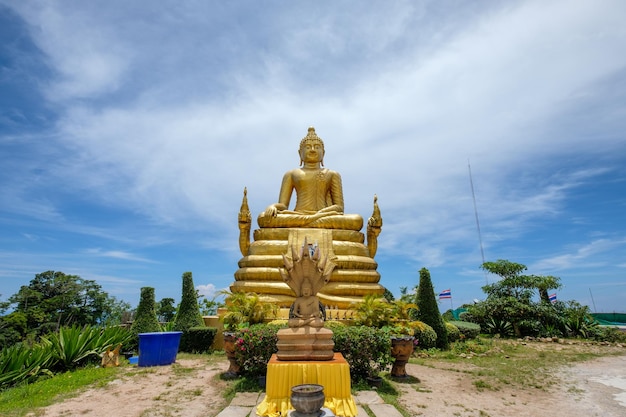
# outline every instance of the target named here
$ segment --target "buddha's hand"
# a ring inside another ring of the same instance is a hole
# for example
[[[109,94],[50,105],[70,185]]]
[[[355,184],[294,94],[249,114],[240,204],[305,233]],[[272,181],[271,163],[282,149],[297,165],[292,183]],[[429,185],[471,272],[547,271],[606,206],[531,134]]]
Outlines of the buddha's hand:
[[[279,203],[275,203],[267,207],[264,213],[265,217],[276,217],[278,213],[279,212],[285,210],[286,210],[287,207],[283,204]]]
[[[268,217],[276,217],[277,214],[279,210],[276,204],[271,204],[273,205],[268,206],[265,211],[265,216]]]

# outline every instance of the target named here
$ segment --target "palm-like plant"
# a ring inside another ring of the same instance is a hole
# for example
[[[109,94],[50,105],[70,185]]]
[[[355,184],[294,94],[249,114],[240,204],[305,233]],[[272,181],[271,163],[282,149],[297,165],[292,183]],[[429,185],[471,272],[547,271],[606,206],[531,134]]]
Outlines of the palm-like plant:
[[[352,304],[352,310],[354,311],[356,323],[360,325],[379,328],[390,325],[393,320],[394,312],[393,306],[384,299],[374,294],[370,294],[364,297],[363,302]]]
[[[412,311],[418,311],[418,306],[414,303],[409,302],[401,299],[398,300],[394,300],[392,303],[393,316],[395,320],[402,321],[407,321],[411,320]]]
[[[249,293],[222,291],[221,294],[226,296],[226,312],[224,316],[224,322],[226,330],[234,330],[240,327],[244,327],[263,322],[267,319],[275,318],[277,314],[278,309],[277,305],[261,301],[259,295],[255,293]]]
[[[43,345],[36,345],[32,348],[20,343],[18,343],[0,351],[0,389],[15,385],[19,383],[28,383],[36,379],[43,374],[52,375],[49,369],[52,365],[54,361],[52,357],[52,350]]]

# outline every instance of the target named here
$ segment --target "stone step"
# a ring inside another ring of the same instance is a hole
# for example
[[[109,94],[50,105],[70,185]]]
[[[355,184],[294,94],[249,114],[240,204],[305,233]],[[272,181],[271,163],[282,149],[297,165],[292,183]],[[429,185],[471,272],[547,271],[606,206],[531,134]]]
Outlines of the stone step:
[[[376,417],[402,417],[401,413],[393,406],[389,404],[385,404],[381,397],[374,391],[359,391],[354,397],[357,407],[357,417],[368,417],[368,414],[363,407],[364,404],[369,408]],[[265,393],[237,393],[231,402],[232,403],[215,417],[256,417],[256,407],[264,398]]]

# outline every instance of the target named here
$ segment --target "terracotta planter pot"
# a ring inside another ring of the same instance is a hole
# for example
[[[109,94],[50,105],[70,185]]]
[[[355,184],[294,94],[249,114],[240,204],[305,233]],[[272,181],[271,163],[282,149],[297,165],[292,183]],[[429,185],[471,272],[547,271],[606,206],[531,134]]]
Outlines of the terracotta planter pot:
[[[229,367],[224,376],[229,377],[237,377],[240,372],[240,366],[237,362],[235,355],[235,344],[237,339],[235,333],[229,332],[223,332],[224,344],[224,350],[228,359],[230,363]]]
[[[408,376],[406,372],[405,367],[414,349],[414,337],[410,336],[411,337],[395,337],[390,341],[392,342],[391,355],[395,359],[390,376],[403,378]]]

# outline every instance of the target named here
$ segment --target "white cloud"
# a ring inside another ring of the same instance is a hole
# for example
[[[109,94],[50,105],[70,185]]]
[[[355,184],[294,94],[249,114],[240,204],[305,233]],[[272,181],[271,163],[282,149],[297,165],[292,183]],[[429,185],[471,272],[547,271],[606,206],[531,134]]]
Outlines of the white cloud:
[[[127,251],[91,250],[93,256],[147,263],[140,249],[164,243],[177,233],[193,232],[204,247],[232,254],[237,242],[236,215],[245,185],[254,217],[277,198],[282,173],[298,164],[297,144],[310,124],[326,142],[326,166],[342,173],[347,211],[369,217],[374,193],[378,195],[384,222],[378,253],[431,265],[462,264],[478,248],[467,166],[470,159],[486,248],[520,240],[541,221],[559,218],[569,208],[568,203],[580,188],[619,165],[625,126],[624,88],[619,74],[626,68],[626,33],[623,23],[626,6],[621,1],[606,1],[601,8],[593,1],[524,1],[514,3],[456,4],[454,9],[444,3],[374,2],[359,10],[338,3],[324,9],[302,3],[274,8],[251,3],[222,5],[108,2],[104,5],[26,2],[11,6],[28,22],[31,36],[44,54],[51,73],[40,85],[60,118],[43,143],[56,152],[40,167],[40,159],[13,161],[17,179],[0,183],[4,199],[26,216],[55,221],[55,228],[118,242]],[[64,198],[51,198],[45,190],[58,188],[74,199],[136,216],[150,224],[142,227],[112,221],[104,227],[85,226],[68,217]],[[545,267],[564,268],[584,258],[584,251],[562,255],[563,247],[549,251],[560,255],[545,260]],[[39,187],[29,185],[34,171],[39,173]],[[584,217],[578,216],[575,224],[584,225]]]
[[[196,286],[196,289],[200,295],[204,296],[208,299],[210,299],[217,295],[217,289],[215,285],[210,283],[209,284],[205,284],[199,285]]]

